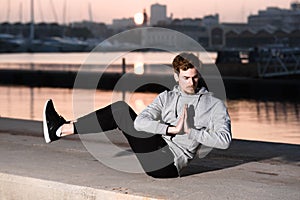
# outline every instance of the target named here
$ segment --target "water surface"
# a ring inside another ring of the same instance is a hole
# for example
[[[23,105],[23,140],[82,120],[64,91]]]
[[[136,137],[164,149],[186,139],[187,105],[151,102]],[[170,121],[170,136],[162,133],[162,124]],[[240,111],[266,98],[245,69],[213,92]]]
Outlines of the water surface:
[[[275,142],[295,144],[300,144],[300,103],[284,101],[267,101],[245,100],[227,100],[228,109],[231,117],[233,138],[251,140]],[[73,108],[73,89],[51,88],[34,88],[14,86],[0,86],[0,116],[5,117],[36,120],[42,120],[42,114],[44,103],[49,98],[53,99],[58,112],[68,119],[74,119]],[[146,106],[153,101],[157,94],[155,93],[135,93],[130,96],[130,94],[125,94],[125,98],[129,99],[129,103],[137,113],[141,112]],[[95,93],[94,104],[94,110],[103,107],[115,100],[117,94],[122,100],[122,93],[118,94],[108,91],[97,90]],[[86,91],[82,90],[82,94],[91,91]],[[86,101],[83,97],[81,101]]]

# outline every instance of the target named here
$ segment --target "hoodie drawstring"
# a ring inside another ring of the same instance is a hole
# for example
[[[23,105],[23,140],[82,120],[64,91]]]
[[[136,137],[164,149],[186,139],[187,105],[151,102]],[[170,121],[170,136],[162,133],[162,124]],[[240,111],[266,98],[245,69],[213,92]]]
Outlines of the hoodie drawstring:
[[[174,111],[176,119],[177,119],[178,115],[177,111],[177,107],[179,100],[180,95],[181,96],[180,92],[179,95],[177,95],[176,103],[175,104]]]

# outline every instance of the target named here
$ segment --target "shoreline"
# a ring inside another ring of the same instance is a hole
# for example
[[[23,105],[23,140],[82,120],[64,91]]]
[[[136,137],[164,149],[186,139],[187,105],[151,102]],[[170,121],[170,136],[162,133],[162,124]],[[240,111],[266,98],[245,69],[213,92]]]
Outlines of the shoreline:
[[[1,117],[0,115],[0,133],[3,132],[9,132],[15,134],[23,134],[37,137],[41,136],[42,126],[42,121],[38,120],[26,119],[19,118]],[[273,145],[271,144],[278,145],[295,145],[300,147],[300,143],[291,143],[276,141],[268,141],[256,139],[232,138],[234,139],[232,140],[243,142],[255,142],[264,144],[262,143]],[[114,143],[122,143],[124,142],[123,138],[118,137],[112,138]],[[79,139],[77,136],[72,136],[71,135],[70,140]],[[69,139],[68,137],[64,139]]]
[[[265,79],[230,76],[223,76],[222,80],[224,84],[227,98],[232,99],[239,99],[244,98],[251,99],[274,100],[283,100],[300,101],[300,81],[296,79]],[[74,81],[76,80],[77,72],[75,71],[62,71],[20,70],[8,70],[0,69],[0,85],[13,85],[35,87],[47,87],[70,88],[74,88]],[[159,93],[165,90],[167,88],[158,84],[163,81],[166,86],[170,88],[175,84],[175,82],[172,75],[147,74],[139,75],[128,73],[126,76],[126,83],[130,84],[124,84],[118,89],[129,91],[135,91],[135,86],[136,85],[143,85],[136,90],[136,91],[143,92],[152,92]],[[108,73],[103,73],[100,80],[96,86],[94,85],[93,81],[87,81],[76,88],[93,89],[96,87],[99,89],[108,90],[113,90],[116,84],[122,76],[122,73],[117,73],[112,72]],[[99,80],[99,75],[102,73],[89,72],[80,72],[81,79],[88,80]],[[206,83],[208,80],[210,84],[209,86],[213,88],[219,86],[214,84],[216,82],[213,77],[205,79]],[[143,83],[159,83],[157,84],[145,84]]]

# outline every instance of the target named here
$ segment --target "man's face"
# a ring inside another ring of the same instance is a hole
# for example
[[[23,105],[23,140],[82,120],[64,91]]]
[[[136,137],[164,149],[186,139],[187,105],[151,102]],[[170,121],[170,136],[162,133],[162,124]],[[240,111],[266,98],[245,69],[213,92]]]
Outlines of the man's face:
[[[184,71],[180,69],[180,70],[179,74],[174,73],[175,78],[178,82],[180,88],[182,92],[186,93],[187,94],[195,94],[197,86],[198,86],[199,78],[199,74],[196,68],[189,68],[188,70]]]

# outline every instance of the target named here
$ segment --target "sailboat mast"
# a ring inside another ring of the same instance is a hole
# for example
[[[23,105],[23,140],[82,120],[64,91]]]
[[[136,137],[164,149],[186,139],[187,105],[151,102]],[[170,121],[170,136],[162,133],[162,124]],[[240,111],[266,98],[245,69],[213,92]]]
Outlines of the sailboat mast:
[[[63,24],[65,27],[66,23],[66,6],[67,8],[66,4],[66,0],[64,0],[63,13]]]
[[[30,27],[30,31],[29,42],[32,43],[34,39],[34,0],[31,0],[31,18]]]
[[[7,13],[6,18],[6,22],[9,23],[10,19],[10,0],[8,0],[7,3],[8,3],[7,6],[7,12],[6,15]]]
[[[89,14],[89,18],[90,22],[93,22],[93,15],[91,5],[91,4],[89,1],[88,8]]]
[[[21,1],[19,4],[19,21],[22,25],[23,19],[23,5]]]

